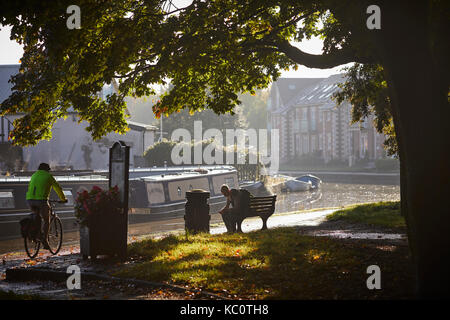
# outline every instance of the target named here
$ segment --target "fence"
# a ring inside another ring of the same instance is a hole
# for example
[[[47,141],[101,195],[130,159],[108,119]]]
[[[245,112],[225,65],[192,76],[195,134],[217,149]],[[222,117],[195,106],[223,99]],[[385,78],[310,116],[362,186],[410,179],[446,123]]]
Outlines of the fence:
[[[238,180],[241,181],[259,181],[261,177],[261,164],[234,164],[233,166],[236,168],[238,176]]]

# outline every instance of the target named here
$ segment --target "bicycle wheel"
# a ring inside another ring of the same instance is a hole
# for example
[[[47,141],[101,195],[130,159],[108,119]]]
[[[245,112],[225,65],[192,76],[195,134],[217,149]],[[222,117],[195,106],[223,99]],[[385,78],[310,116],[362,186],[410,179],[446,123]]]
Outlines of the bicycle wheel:
[[[58,216],[53,216],[50,223],[49,230],[48,238],[49,250],[53,255],[56,255],[59,251],[61,247],[63,239],[63,235],[62,224]]]
[[[39,251],[40,247],[40,242],[41,241],[32,239],[27,236],[24,239],[24,244],[27,255],[32,259],[35,258]]]

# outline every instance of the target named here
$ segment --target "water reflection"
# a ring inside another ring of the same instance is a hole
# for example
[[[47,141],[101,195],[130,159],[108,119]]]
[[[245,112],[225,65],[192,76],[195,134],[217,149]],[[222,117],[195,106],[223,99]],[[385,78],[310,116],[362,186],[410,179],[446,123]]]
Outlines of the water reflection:
[[[277,193],[277,198],[276,213],[288,212],[302,210],[330,207],[337,207],[349,205],[357,203],[365,203],[383,201],[396,201],[400,200],[400,187],[395,185],[382,185],[360,184],[330,183],[324,182],[319,190],[312,192]]]

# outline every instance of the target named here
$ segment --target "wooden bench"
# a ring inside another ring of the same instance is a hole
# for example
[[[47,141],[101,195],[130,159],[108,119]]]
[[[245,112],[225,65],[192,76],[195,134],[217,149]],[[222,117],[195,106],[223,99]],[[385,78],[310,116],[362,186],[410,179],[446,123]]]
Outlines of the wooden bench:
[[[263,222],[263,226],[261,230],[267,229],[267,221],[270,216],[274,213],[275,209],[276,195],[272,196],[256,197],[251,197],[249,207],[247,211],[243,213],[243,215],[238,218],[237,223],[238,228],[237,229],[238,232],[242,232],[241,227],[243,220],[249,217],[253,217],[260,216]]]

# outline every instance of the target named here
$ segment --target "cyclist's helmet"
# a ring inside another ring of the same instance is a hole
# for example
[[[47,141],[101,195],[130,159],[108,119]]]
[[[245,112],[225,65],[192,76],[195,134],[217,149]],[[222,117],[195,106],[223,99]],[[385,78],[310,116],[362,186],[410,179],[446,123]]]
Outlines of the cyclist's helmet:
[[[38,168],[38,170],[44,170],[49,171],[51,170],[49,164],[45,163],[41,163]]]

